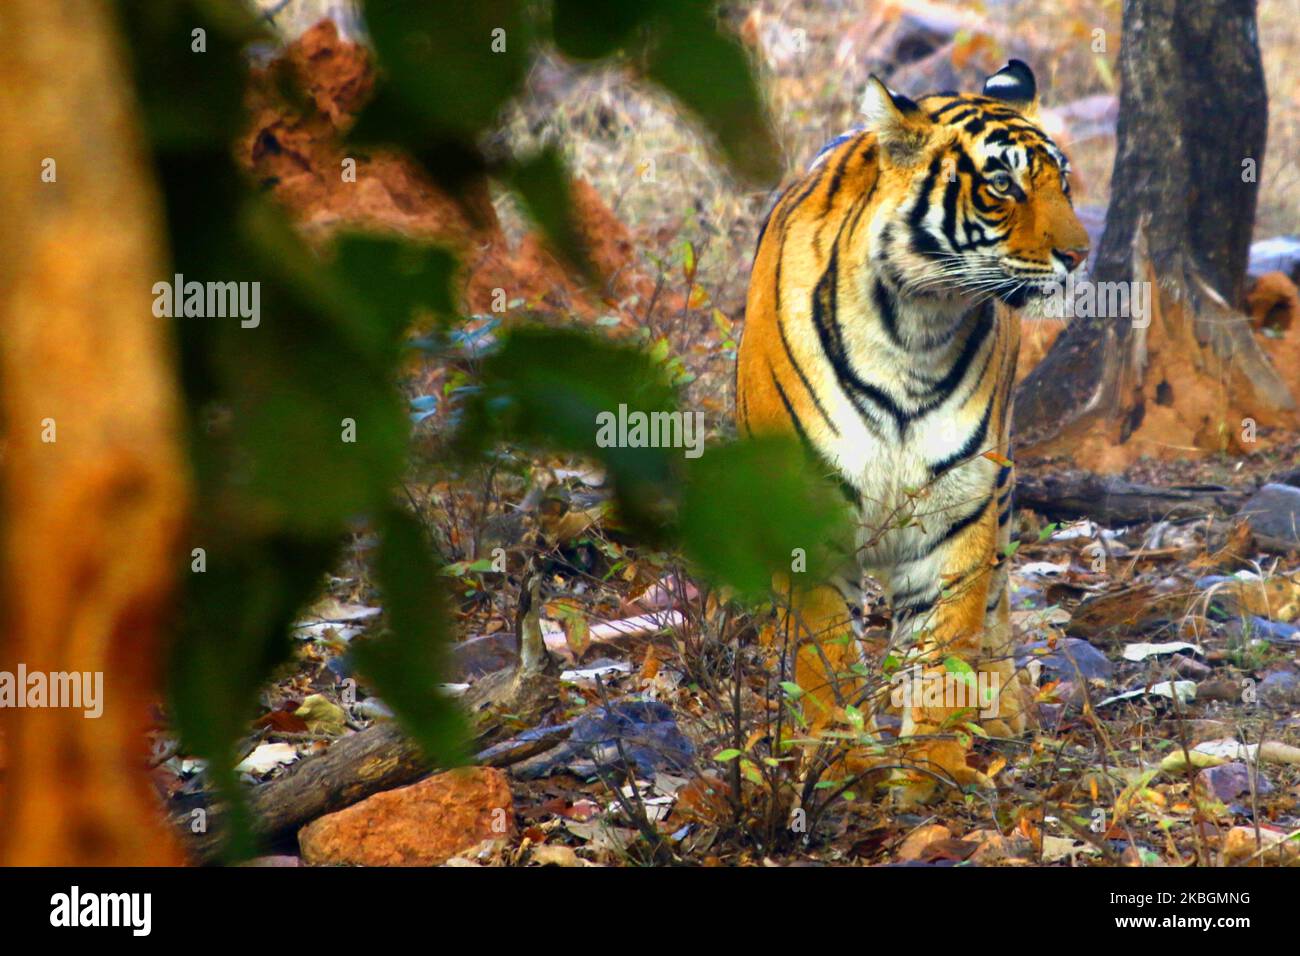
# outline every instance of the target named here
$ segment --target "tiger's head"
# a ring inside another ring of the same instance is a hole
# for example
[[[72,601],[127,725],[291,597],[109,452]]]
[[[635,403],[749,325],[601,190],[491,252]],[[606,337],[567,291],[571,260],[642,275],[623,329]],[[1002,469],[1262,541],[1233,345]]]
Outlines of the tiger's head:
[[[872,215],[870,255],[873,263],[902,295],[956,301],[995,296],[1010,305],[1033,313],[1087,257],[1089,240],[1071,205],[1068,159],[1037,123],[1037,85],[1032,71],[1021,61],[1013,60],[986,80],[982,95],[939,93],[914,101],[889,89],[873,74],[862,106],[879,144],[879,191],[882,197]]]

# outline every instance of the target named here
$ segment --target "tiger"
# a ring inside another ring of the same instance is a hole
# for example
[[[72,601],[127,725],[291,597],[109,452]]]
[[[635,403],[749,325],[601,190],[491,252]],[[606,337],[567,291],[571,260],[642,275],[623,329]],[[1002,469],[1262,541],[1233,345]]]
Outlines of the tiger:
[[[863,101],[864,125],[827,143],[804,174],[781,191],[761,227],[752,267],[736,373],[736,423],[739,436],[795,436],[849,495],[855,515],[856,552],[831,579],[800,583],[778,574],[773,589],[792,595],[782,612],[799,637],[793,661],[794,681],[818,705],[810,719],[816,731],[843,714],[861,680],[864,651],[859,641],[863,574],[876,578],[891,606],[891,648],[906,648],[925,679],[942,680],[946,670],[985,677],[998,694],[981,729],[997,736],[1016,736],[1028,729],[1033,692],[1011,659],[1009,565],[1013,476],[1009,429],[1022,315],[1037,316],[1089,254],[1089,237],[1074,212],[1068,158],[1039,125],[1037,81],[1027,63],[1014,59],[985,80],[981,95],[943,92],[910,99],[871,75]],[[927,801],[942,783],[990,788],[993,782],[972,762],[971,735],[960,730],[971,708],[926,697],[901,707],[899,741],[912,768],[897,785],[908,800]]]

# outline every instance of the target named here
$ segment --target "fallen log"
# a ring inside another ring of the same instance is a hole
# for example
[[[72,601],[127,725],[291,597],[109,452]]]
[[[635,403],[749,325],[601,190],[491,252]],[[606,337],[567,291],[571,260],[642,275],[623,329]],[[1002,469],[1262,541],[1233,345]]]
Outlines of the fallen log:
[[[395,722],[384,721],[333,742],[324,753],[299,761],[284,774],[253,788],[244,798],[255,836],[262,842],[290,839],[303,824],[383,791],[411,784],[438,770]],[[521,655],[516,667],[482,676],[460,700],[470,716],[473,750],[478,754],[516,733],[520,728],[534,726],[555,701],[558,685],[555,662],[547,653],[542,641],[535,591],[524,603],[521,625]],[[190,808],[172,814],[172,824],[184,835],[187,853],[195,863],[214,863],[220,861],[227,831],[228,809],[219,805],[204,807],[201,818]],[[543,734],[521,746],[484,754],[483,765],[502,767],[516,763],[555,745],[567,732],[567,726],[552,735]],[[196,819],[203,819],[202,832],[194,832]]]
[[[1134,483],[1119,478],[1084,472],[1065,472],[1051,475],[1017,474],[1015,496],[1016,507],[1032,509],[1051,520],[1072,520],[1086,518],[1109,527],[1163,520],[1232,515],[1236,512],[1254,490],[1219,485],[1155,486]]]

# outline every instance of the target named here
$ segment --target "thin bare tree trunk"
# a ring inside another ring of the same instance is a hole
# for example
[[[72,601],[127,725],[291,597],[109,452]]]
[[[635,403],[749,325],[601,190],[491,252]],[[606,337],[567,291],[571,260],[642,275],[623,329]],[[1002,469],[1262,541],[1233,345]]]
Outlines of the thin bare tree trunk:
[[[5,755],[0,826],[0,862],[10,865],[160,864],[179,861],[148,778],[145,730],[158,693],[165,630],[176,582],[188,559],[179,543],[189,495],[167,324],[152,314],[152,284],[167,276],[158,207],[127,79],[129,74],[107,3],[6,0],[0,7],[0,144],[0,406],[6,437],[0,488],[4,509],[0,548],[5,625],[0,630],[0,672],[102,674],[101,716],[89,718],[81,708],[0,709]]]

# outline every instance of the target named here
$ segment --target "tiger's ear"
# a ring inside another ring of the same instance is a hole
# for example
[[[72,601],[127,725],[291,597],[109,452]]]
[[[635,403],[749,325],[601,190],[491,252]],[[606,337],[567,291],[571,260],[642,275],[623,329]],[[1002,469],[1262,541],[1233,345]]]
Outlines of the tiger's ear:
[[[909,165],[919,158],[931,128],[930,120],[915,102],[903,95],[891,90],[873,73],[869,78],[862,103],[862,110],[867,120],[867,127],[875,132],[882,149],[892,162],[899,165]]]
[[[1038,114],[1038,101],[1036,80],[1032,71],[1028,65],[1019,59],[1011,59],[1004,67],[986,79],[983,89],[984,96],[1004,101],[1031,120]]]

